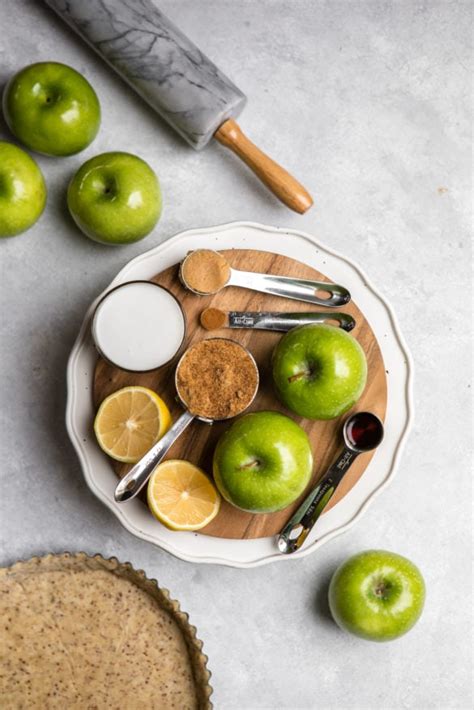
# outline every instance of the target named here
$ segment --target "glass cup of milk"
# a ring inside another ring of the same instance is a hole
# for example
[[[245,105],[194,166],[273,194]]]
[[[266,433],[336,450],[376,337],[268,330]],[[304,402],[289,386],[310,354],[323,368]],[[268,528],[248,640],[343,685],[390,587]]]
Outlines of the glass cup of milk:
[[[113,366],[132,372],[146,372],[154,370],[167,364],[179,353],[183,345],[186,333],[186,319],[182,308],[175,296],[167,289],[153,282],[138,280],[124,283],[114,288],[104,295],[95,309],[91,327],[93,340],[100,355]]]

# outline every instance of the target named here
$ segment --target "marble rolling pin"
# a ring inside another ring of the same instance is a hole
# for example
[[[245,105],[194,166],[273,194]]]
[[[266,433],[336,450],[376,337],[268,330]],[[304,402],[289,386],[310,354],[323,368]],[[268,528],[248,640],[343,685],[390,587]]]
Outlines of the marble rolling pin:
[[[214,138],[241,158],[281,201],[296,212],[303,213],[312,205],[312,198],[303,186],[286,171],[257,148],[242,132],[235,120],[246,103],[246,97],[156,6],[151,0],[44,0],[77,32],[194,148],[198,150],[204,147]]]

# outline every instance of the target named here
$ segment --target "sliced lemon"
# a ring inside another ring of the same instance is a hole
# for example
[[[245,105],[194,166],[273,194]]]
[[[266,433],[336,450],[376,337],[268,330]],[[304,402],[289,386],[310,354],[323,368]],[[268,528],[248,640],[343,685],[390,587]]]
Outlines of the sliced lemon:
[[[154,516],[167,527],[173,530],[188,531],[199,530],[208,524],[218,513],[220,506],[220,497],[215,487],[203,471],[188,461],[180,460],[167,460],[158,465],[154,471],[148,483],[147,498],[149,507]]]
[[[149,449],[164,435],[171,425],[171,418],[170,413],[164,401],[154,392],[147,388],[139,386],[128,386],[110,395],[102,402],[97,413],[94,424],[94,430],[99,444],[103,451],[115,460],[128,463],[135,463],[140,460]]]

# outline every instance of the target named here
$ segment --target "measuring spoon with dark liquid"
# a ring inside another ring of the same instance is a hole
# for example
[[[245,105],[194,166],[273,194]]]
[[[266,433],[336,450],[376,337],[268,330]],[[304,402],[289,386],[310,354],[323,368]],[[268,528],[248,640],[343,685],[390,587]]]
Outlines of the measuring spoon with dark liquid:
[[[359,454],[373,450],[381,443],[384,433],[384,428],[380,419],[371,412],[357,412],[347,419],[343,428],[344,448],[336,461],[321,478],[317,485],[306,498],[279,534],[278,541],[279,551],[285,554],[293,553],[302,546],[308,535],[332,497],[348,469]]]

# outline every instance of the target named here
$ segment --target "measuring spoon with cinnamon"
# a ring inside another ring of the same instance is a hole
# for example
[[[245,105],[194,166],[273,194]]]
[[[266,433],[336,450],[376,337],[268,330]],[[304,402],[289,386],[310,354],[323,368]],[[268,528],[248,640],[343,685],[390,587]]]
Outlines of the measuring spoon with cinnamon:
[[[180,268],[180,280],[187,289],[198,295],[213,295],[228,286],[235,286],[328,307],[339,307],[348,303],[351,298],[349,291],[342,286],[333,283],[304,279],[237,270],[230,267],[224,255],[216,251],[208,249],[198,249],[189,253],[182,262]]]
[[[180,358],[175,371],[175,383],[178,399],[185,410],[168,431],[121,480],[116,487],[114,496],[116,501],[120,503],[134,498],[145,485],[155,468],[162,460],[174,442],[185,430],[195,418],[208,424],[232,418],[244,412],[254,400],[259,384],[259,373],[254,358],[247,349],[235,341],[225,338],[212,338],[196,342]]]
[[[233,329],[254,329],[287,332],[295,327],[302,325],[324,323],[329,324],[349,332],[356,326],[356,321],[351,315],[335,311],[303,313],[271,312],[231,311],[227,312],[217,308],[210,307],[203,310],[200,315],[200,323],[203,328],[210,331],[224,328]]]

